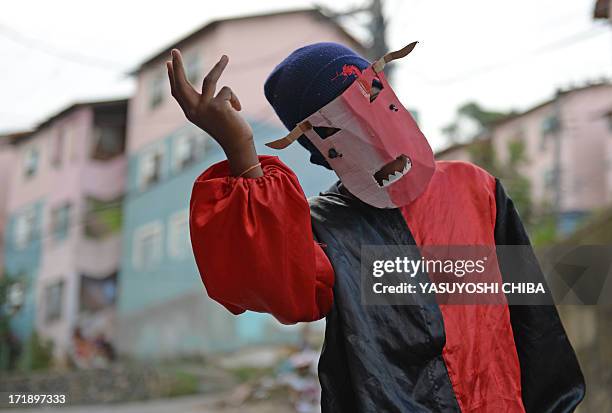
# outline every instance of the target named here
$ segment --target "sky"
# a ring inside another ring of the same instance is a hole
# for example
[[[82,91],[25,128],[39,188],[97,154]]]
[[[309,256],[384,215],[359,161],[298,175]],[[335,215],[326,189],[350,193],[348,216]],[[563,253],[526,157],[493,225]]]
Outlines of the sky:
[[[575,87],[604,77],[612,78],[612,25],[591,19],[594,0],[559,1],[555,0],[468,0],[464,1],[386,0],[384,9],[389,21],[387,38],[390,48],[399,48],[415,39],[421,41],[417,50],[397,65],[393,86],[405,106],[418,111],[420,125],[434,148],[439,149],[446,144],[440,129],[452,121],[457,107],[467,101],[475,101],[487,108],[498,110],[525,110],[551,97],[557,88]],[[215,2],[197,0],[174,0],[170,2],[107,0],[103,2],[88,2],[72,0],[20,0],[4,4],[0,16],[0,56],[3,62],[0,79],[0,133],[30,128],[72,102],[129,96],[135,85],[127,73],[147,57],[213,19],[232,16],[322,5],[331,10],[340,11],[364,4],[365,0],[282,1],[278,0]],[[343,19],[344,26],[359,38],[364,38],[364,31],[359,25],[359,19]]]

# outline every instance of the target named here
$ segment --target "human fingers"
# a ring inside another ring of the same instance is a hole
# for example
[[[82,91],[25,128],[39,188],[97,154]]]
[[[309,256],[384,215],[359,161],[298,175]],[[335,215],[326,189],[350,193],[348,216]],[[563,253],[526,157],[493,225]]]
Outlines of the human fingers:
[[[216,88],[217,82],[224,70],[227,65],[229,60],[227,56],[223,55],[204,78],[202,86],[202,98],[207,101],[211,100],[213,98]]]

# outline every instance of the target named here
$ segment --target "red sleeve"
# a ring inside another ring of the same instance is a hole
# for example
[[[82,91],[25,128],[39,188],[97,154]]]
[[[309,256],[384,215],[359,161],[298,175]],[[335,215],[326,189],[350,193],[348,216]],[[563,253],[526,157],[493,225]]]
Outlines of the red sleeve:
[[[325,316],[331,307],[333,299],[332,290],[334,274],[328,258],[313,238],[308,203],[295,174],[276,157],[260,155],[264,176],[255,179],[231,177],[227,160],[210,167],[195,181],[190,202],[190,227],[192,247],[201,277],[209,296],[223,305],[235,315],[247,310],[270,313],[284,324],[316,320]]]

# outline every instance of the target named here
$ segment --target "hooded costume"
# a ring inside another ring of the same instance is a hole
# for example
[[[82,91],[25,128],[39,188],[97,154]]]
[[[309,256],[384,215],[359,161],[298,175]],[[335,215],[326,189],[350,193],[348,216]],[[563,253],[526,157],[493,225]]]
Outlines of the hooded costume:
[[[213,165],[195,181],[190,206],[190,230],[196,261],[208,294],[236,315],[248,310],[269,313],[285,324],[326,318],[325,341],[319,364],[323,412],[571,412],[583,398],[585,381],[554,306],[447,305],[425,300],[416,305],[368,306],[361,303],[360,283],[361,246],[382,245],[390,250],[399,245],[433,246],[444,245],[530,245],[515,208],[499,181],[477,166],[462,162],[434,162],[424,138],[385,80],[382,71],[384,59],[372,65],[348,48],[332,43],[318,43],[297,50],[277,66],[265,84],[265,95],[291,134],[270,146],[282,148],[296,139],[311,152],[311,162],[334,169],[341,180],[329,190],[307,201],[294,173],[275,157],[260,156],[264,176],[253,179],[231,177],[227,161]],[[536,260],[524,260],[521,271],[544,280]],[[396,177],[380,176],[381,165],[397,165]],[[504,279],[505,265],[500,259],[493,276]]]

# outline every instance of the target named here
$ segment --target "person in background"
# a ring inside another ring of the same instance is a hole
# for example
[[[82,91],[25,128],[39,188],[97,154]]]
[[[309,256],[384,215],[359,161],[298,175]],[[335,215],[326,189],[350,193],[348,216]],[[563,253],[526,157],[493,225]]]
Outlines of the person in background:
[[[79,368],[82,369],[88,368],[92,366],[92,361],[95,354],[95,346],[88,340],[84,336],[80,327],[75,327],[73,331],[72,340],[72,350],[71,359],[74,365]]]

